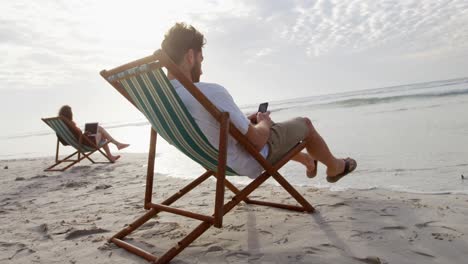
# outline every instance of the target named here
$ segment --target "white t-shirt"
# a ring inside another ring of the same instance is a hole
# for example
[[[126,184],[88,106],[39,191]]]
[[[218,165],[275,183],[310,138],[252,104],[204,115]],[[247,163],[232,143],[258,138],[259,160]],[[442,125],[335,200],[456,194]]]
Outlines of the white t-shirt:
[[[239,131],[245,135],[247,133],[250,121],[235,103],[232,97],[224,87],[217,84],[211,83],[198,82],[194,83],[198,88],[220,111],[229,112],[230,116],[230,120]],[[171,83],[189,111],[199,127],[213,147],[218,149],[219,145],[219,124],[209,112],[186,90],[178,80],[174,79]],[[227,153],[227,165],[240,175],[244,175],[253,178],[257,177],[263,171],[263,167],[229,134]],[[260,152],[264,158],[268,155],[269,148],[266,144]]]

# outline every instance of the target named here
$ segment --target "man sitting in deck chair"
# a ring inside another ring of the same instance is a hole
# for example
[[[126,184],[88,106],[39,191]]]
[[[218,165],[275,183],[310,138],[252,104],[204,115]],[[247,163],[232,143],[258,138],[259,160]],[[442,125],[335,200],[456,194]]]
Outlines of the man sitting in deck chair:
[[[211,83],[199,82],[202,71],[201,64],[203,60],[203,54],[202,49],[205,43],[205,37],[192,26],[182,23],[176,23],[166,34],[161,46],[163,51],[179,66],[183,74],[198,87],[203,94],[221,111],[229,112],[231,121],[251,142],[266,159],[272,164],[279,160],[298,143],[305,140],[307,153],[300,152],[292,159],[306,166],[306,175],[311,178],[316,176],[317,170],[317,160],[327,166],[327,181],[335,182],[354,170],[358,164],[353,158],[338,159],[332,154],[324,140],[316,130],[309,119],[305,117],[299,117],[283,122],[275,123],[271,120],[269,112],[263,113],[259,112],[248,117],[243,114],[227,90],[221,85]],[[207,110],[191,95],[169,71],[168,77],[180,97],[200,128],[213,146],[218,146],[219,136],[219,124]],[[227,164],[242,176],[257,177],[263,170],[262,166],[239,144],[231,137],[229,137],[228,148]]]

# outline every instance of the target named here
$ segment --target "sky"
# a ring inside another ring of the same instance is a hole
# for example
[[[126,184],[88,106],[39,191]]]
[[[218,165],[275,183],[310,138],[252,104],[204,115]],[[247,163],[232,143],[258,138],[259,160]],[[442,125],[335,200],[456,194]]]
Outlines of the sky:
[[[206,36],[207,43],[205,47],[202,81],[219,83],[228,89],[239,105],[390,86],[468,76],[468,1],[416,0],[387,1],[371,0],[328,0],[306,1],[270,0],[186,0],[156,1],[152,0],[112,1],[72,0],[10,1],[2,0],[0,4],[0,58],[0,137],[48,129],[39,118],[54,116],[62,104],[72,105],[78,123],[97,120],[108,122],[122,122],[135,120],[143,117],[98,75],[102,69],[108,69],[151,54],[159,48],[165,32],[176,22],[186,22],[193,25]]]

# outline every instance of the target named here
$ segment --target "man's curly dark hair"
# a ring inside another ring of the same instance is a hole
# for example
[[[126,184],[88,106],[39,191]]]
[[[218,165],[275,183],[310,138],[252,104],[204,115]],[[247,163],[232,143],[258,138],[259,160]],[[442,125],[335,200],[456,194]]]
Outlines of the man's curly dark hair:
[[[181,22],[182,23],[177,23],[172,27],[169,30],[165,35],[165,37],[161,44],[162,50],[177,64],[181,63],[185,54],[191,49],[197,52],[201,51],[206,42],[204,37],[202,33],[197,30],[191,25]]]

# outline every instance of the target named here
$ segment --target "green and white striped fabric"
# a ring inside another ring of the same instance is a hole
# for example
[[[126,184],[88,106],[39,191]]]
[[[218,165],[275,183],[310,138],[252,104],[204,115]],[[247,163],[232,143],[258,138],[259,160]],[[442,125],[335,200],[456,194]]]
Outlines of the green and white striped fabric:
[[[94,148],[83,144],[80,149],[79,141],[72,132],[65,122],[59,118],[55,118],[51,119],[47,119],[43,121],[52,128],[60,138],[64,140],[66,143],[83,152],[89,152],[94,150]]]
[[[193,160],[209,170],[216,172],[218,163],[218,150],[212,146],[200,129],[193,118],[188,111],[165,74],[161,68],[149,70],[147,65],[143,65],[112,76],[108,78],[110,82],[122,77],[119,81],[137,107],[146,117],[150,122],[154,129],[168,142],[177,148]],[[235,171],[227,166],[226,175],[238,175]]]

